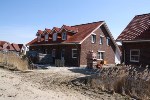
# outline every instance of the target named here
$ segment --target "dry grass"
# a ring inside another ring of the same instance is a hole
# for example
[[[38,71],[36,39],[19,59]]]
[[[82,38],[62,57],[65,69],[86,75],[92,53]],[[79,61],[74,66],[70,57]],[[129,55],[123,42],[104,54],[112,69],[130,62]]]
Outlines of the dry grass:
[[[28,67],[28,63],[27,59],[24,59],[20,57],[17,53],[13,52],[0,52],[0,61],[1,65],[2,65],[7,68],[11,70],[18,70],[23,71],[27,70],[29,66]]]
[[[141,67],[135,66],[121,66],[119,67],[109,68],[105,68],[101,69],[99,74],[95,76],[91,79],[91,84],[92,88],[97,88],[103,91],[106,91],[112,93],[119,93],[123,95],[128,95],[134,98],[139,99],[149,100],[150,98],[150,72],[148,68],[148,66],[144,68],[140,66]]]

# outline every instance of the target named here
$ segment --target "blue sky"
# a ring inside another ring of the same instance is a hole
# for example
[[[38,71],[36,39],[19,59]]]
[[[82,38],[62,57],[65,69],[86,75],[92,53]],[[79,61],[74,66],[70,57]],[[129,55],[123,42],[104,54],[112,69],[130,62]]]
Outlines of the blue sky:
[[[98,21],[105,21],[114,37],[116,39],[117,37],[123,30],[126,26],[132,19],[135,15],[150,13],[150,0],[0,0],[0,40],[4,40],[9,42],[18,43],[23,43],[25,44],[35,38],[35,35],[38,29],[44,30],[46,28],[60,27],[64,24],[69,25],[73,25],[86,23]]]

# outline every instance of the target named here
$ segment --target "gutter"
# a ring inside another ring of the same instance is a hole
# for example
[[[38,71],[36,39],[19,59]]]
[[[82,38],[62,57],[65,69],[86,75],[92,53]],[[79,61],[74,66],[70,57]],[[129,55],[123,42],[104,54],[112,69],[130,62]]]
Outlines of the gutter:
[[[77,44],[81,44],[78,42],[74,43],[59,43],[47,44],[39,44],[27,45],[30,46],[35,46],[48,45],[69,45],[74,44],[72,45]]]

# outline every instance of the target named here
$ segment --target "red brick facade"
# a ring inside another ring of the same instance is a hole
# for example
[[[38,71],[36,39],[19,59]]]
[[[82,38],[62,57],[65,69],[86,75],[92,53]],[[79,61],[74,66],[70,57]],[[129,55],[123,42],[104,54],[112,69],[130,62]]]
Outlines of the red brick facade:
[[[127,43],[123,43],[123,60],[121,61],[126,62],[124,63],[128,65],[131,64],[138,65],[143,64],[141,65],[145,64],[146,65],[150,65],[150,60],[149,62],[150,56],[150,50],[149,45],[150,47],[150,42],[127,42],[129,43],[125,42]],[[134,62],[130,61],[130,50],[134,50],[132,49],[136,50],[135,49],[140,51],[139,60],[139,62]]]
[[[137,15],[136,15],[127,26],[119,36],[118,35],[117,41],[122,42],[122,62],[125,62],[123,63],[130,65],[128,64],[133,64],[140,65],[138,64],[150,65],[150,60],[149,62],[150,56],[150,46],[149,48],[150,44],[150,13],[147,14]],[[132,55],[132,51],[135,51],[137,52],[134,52]]]
[[[107,64],[115,64],[115,47],[112,41],[111,39],[111,41],[109,46],[108,46],[106,41],[107,37],[110,37],[104,26],[101,26],[101,27],[97,29],[94,33],[96,34],[96,43],[91,43],[91,36],[86,39],[81,45],[81,57],[80,64],[82,65],[86,65],[87,61],[86,59],[87,53],[90,51],[94,51],[92,52],[97,53],[99,51],[104,51],[104,62],[105,60]],[[103,44],[100,44],[100,35],[104,36],[103,39]],[[100,60],[97,61],[100,62]]]
[[[52,41],[52,34],[56,32],[51,32],[50,36],[49,34],[49,39],[47,42],[43,41],[39,42],[36,41],[36,39],[28,43],[30,51],[37,51],[43,53],[52,54],[52,50],[55,49],[56,51],[56,55],[54,59],[61,59],[62,51],[64,51],[64,54],[65,66],[86,66],[87,64],[87,53],[88,55],[89,51],[93,51],[94,53],[98,53],[98,51],[103,51],[104,53],[104,58],[103,60],[108,64],[115,64],[115,49],[116,49],[113,38],[112,37],[108,31],[108,30],[105,25],[106,24],[101,22],[97,22],[95,23],[91,23],[78,25],[70,27],[66,26],[70,29],[74,29],[75,30],[77,29],[76,33],[62,29],[60,33],[57,34],[57,41]],[[77,51],[77,56],[76,58],[72,58],[72,49],[76,49]],[[91,42],[91,35],[94,34],[96,35],[96,42],[94,43]],[[66,32],[67,34],[67,40],[62,40],[62,36],[61,36],[63,32]],[[109,45],[107,45],[107,38],[111,39]],[[102,36],[102,44],[100,44],[100,36]],[[99,59],[98,62],[100,61]],[[34,42],[35,40],[36,42]]]

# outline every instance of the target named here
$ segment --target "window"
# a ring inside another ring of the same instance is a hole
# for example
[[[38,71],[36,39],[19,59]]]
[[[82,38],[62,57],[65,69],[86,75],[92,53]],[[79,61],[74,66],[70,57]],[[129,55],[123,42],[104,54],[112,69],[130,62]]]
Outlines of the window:
[[[57,39],[57,33],[54,33],[53,36],[53,41],[56,41]]]
[[[103,44],[103,37],[105,36],[101,35],[100,36],[100,44]]]
[[[45,34],[45,41],[48,41],[48,34]]]
[[[38,41],[39,43],[41,39],[41,35],[40,35],[37,37]]]
[[[67,34],[66,33],[62,33],[62,40],[66,40],[67,38]]]
[[[45,41],[48,41],[48,34],[46,34],[45,37]]]
[[[56,55],[56,49],[53,49],[52,52],[52,57],[55,57]]]
[[[96,34],[92,34],[91,37],[91,41],[92,43],[96,43]]]
[[[110,39],[111,38],[107,37],[107,43],[108,47],[110,44]]]
[[[103,37],[100,36],[100,44],[103,44]]]
[[[130,62],[139,62],[140,52],[141,51],[137,49],[133,49],[131,50],[130,51]]]
[[[77,49],[72,49],[72,58],[77,58]]]
[[[104,52],[106,51],[98,51],[97,54],[97,59],[100,60],[104,60]]]

